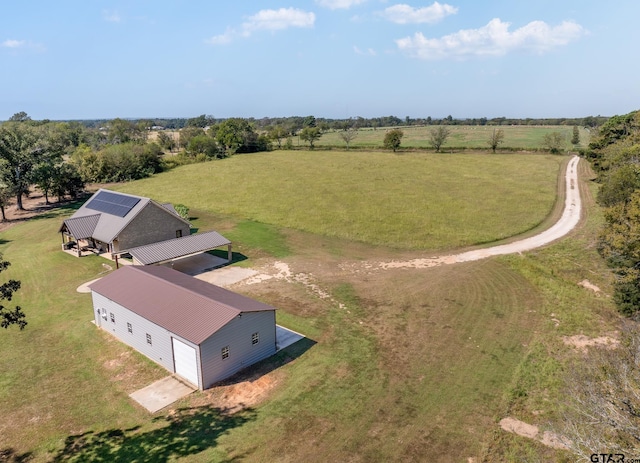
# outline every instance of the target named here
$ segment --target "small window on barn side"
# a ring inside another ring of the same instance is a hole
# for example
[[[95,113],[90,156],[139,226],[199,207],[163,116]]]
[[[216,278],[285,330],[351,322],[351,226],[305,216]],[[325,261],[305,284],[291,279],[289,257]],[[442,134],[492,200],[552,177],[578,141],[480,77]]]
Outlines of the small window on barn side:
[[[182,230],[176,230],[176,238],[178,238],[182,237]]]
[[[252,344],[254,345],[258,343],[259,341],[259,334],[260,333],[256,332],[252,334]]]
[[[114,313],[110,312],[110,319],[112,323],[115,323],[115,317]]]
[[[101,315],[104,320],[107,320],[107,312],[105,308],[102,308],[101,311]]]
[[[223,360],[228,358],[229,356],[229,346],[224,346],[221,351],[222,357]]]
[[[127,329],[129,333],[133,334],[132,324],[128,322],[127,325]]]
[[[152,345],[152,339],[151,335],[147,333],[146,336],[146,338],[147,344]]]

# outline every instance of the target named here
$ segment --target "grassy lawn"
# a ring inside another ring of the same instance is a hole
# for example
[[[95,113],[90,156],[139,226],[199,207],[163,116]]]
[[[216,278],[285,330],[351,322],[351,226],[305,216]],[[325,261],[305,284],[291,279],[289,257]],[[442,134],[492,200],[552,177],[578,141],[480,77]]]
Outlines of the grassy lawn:
[[[559,169],[564,157],[545,155],[496,156],[472,154],[455,155],[410,153],[399,156],[388,153],[281,151],[277,152],[238,156],[220,161],[184,166],[167,173],[119,187],[122,191],[149,196],[164,201],[184,204],[197,211],[228,215],[276,226],[376,245],[407,249],[439,250],[492,242],[530,230],[540,224],[553,208]]]
[[[280,153],[236,157],[227,161],[184,167],[145,181],[124,185],[120,189],[190,206],[194,225],[202,230],[216,228],[234,239],[234,247],[256,265],[284,259],[295,273],[303,273],[344,306],[320,298],[300,283],[272,280],[237,290],[278,307],[278,322],[305,334],[314,341],[298,358],[295,348],[277,355],[271,374],[275,385],[267,400],[231,416],[207,405],[208,393],[197,393],[152,416],[129,400],[128,394],[167,374],[165,370],[93,327],[90,295],[76,293],[76,287],[106,271],[100,258],[75,258],[60,252],[60,214],[15,225],[0,235],[0,251],[12,264],[5,276],[22,280],[23,287],[14,301],[24,307],[29,323],[25,331],[0,331],[0,453],[36,462],[131,461],[187,462],[260,461],[464,461],[475,455],[490,461],[559,461],[567,455],[499,430],[498,420],[509,415],[541,426],[560,418],[563,367],[577,356],[562,343],[561,336],[575,334],[600,335],[616,324],[609,297],[598,297],[576,284],[585,277],[608,293],[609,273],[598,258],[593,239],[601,218],[591,202],[585,225],[571,238],[532,253],[427,269],[374,270],[362,265],[362,259],[396,259],[398,250],[355,241],[321,231],[285,226],[286,210],[298,220],[320,227],[316,215],[344,226],[339,216],[327,213],[327,202],[308,202],[306,197],[326,191],[325,182],[361,207],[384,208],[404,191],[391,185],[401,181],[411,203],[419,202],[421,189],[402,179],[428,178],[409,167],[430,165],[431,181],[450,193],[431,197],[431,210],[445,211],[452,197],[471,188],[478,196],[504,196],[503,183],[523,182],[528,193],[514,205],[498,206],[502,214],[518,216],[517,209],[536,210],[537,196],[554,195],[560,158],[541,156],[458,156],[340,154],[318,160],[319,153]],[[483,214],[459,213],[448,207],[452,217],[459,215],[469,235],[477,237],[473,222]],[[330,178],[348,169],[352,178],[348,188]],[[358,229],[375,228],[374,237],[388,232],[376,220]],[[551,211],[553,197],[539,210],[538,222]],[[408,216],[399,214],[396,228],[409,230]],[[316,204],[303,215],[296,209],[309,204]],[[455,246],[458,238],[438,244],[443,247]],[[353,221],[363,220],[352,205]],[[420,251],[403,252],[405,256],[419,257]],[[258,194],[260,181],[269,195]],[[402,247],[418,247],[411,240]],[[503,223],[516,225],[513,216]]]
[[[498,127],[490,126],[449,126],[451,134],[443,146],[443,150],[460,148],[485,150],[489,152],[488,141],[494,129],[502,129],[505,135],[504,142],[499,146],[504,150],[534,150],[543,149],[543,139],[546,134],[553,132],[560,132],[566,140],[565,149],[570,151],[573,147],[570,143],[573,126],[502,126]],[[400,128],[404,134],[401,145],[402,148],[424,148],[431,149],[429,142],[431,127],[423,127],[409,126]],[[388,128],[381,128],[376,130],[366,128],[358,131],[358,135],[349,145],[353,148],[382,148],[384,136]],[[330,146],[342,147],[346,146],[338,132],[327,132],[315,143],[317,147]],[[585,147],[589,140],[589,132],[583,128],[579,128],[581,145]],[[305,142],[294,139],[294,146],[305,146]]]

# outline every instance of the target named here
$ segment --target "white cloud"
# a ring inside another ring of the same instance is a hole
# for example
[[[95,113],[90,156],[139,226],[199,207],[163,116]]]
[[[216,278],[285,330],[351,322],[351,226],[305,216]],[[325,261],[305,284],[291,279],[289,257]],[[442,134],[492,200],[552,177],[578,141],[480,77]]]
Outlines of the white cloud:
[[[205,40],[205,43],[212,45],[223,45],[231,42],[236,34],[235,30],[228,28],[224,34],[217,35]]]
[[[516,50],[523,50],[538,53],[543,53],[556,47],[565,45],[588,33],[583,27],[572,21],[564,21],[560,25],[552,27],[542,21],[534,21],[512,32],[508,31],[511,24],[494,17],[487,25],[477,29],[460,30],[456,33],[433,39],[426,38],[422,33],[418,32],[412,37],[408,37],[396,40],[397,47],[410,56],[422,59],[439,59],[451,57],[461,59],[477,56],[501,56]]]
[[[262,10],[247,19],[249,20],[242,25],[244,35],[250,35],[253,31],[262,30],[273,30],[271,31],[286,29],[290,27],[306,28],[313,27],[315,20],[315,14],[311,12],[306,12],[292,7],[288,8],[281,8],[277,10]]]
[[[361,4],[368,0],[316,0],[316,3],[323,7],[325,7],[333,10],[338,9],[348,9],[353,6]]]
[[[277,10],[262,10],[250,17],[242,25],[241,33],[232,28],[228,28],[224,34],[217,35],[205,40],[205,43],[216,45],[227,44],[239,36],[248,37],[257,31],[264,30],[276,31],[291,28],[310,28],[314,26],[315,20],[315,14],[294,8],[281,8]]]
[[[8,48],[20,48],[26,46],[26,42],[23,40],[17,40],[9,39],[2,42],[2,46]]]
[[[375,56],[377,55],[376,51],[371,48],[367,48],[366,50],[362,50],[358,47],[354,45],[353,49],[356,54],[368,56]]]
[[[421,8],[414,8],[406,4],[397,4],[389,7],[380,13],[381,16],[390,21],[398,24],[421,23],[435,23],[441,20],[448,15],[456,14],[459,9],[447,4],[441,4],[436,1],[432,5]]]
[[[102,16],[105,21],[118,23],[121,22],[122,18],[121,17],[117,11],[103,10],[102,12]]]

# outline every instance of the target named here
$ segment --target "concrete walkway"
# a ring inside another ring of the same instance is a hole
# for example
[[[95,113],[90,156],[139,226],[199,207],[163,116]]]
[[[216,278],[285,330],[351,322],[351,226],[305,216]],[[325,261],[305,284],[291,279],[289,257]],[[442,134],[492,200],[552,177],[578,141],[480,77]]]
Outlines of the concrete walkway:
[[[287,347],[304,338],[305,336],[301,334],[283,327],[279,325],[276,325],[276,346],[277,352]]]

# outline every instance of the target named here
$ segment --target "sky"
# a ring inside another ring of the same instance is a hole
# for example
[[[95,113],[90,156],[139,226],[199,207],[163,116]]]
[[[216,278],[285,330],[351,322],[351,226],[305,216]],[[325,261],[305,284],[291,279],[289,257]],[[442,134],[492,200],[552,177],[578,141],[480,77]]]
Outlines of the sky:
[[[242,0],[228,1],[182,0],[93,0],[28,0],[3,3],[0,18],[0,121],[24,110],[34,119],[68,120],[79,119],[194,117],[204,114],[219,118],[308,116],[335,118],[392,116],[446,118],[511,117],[522,118],[610,116],[640,109],[640,26],[640,2],[634,0],[593,1],[589,0],[445,0],[441,2],[410,0]]]

